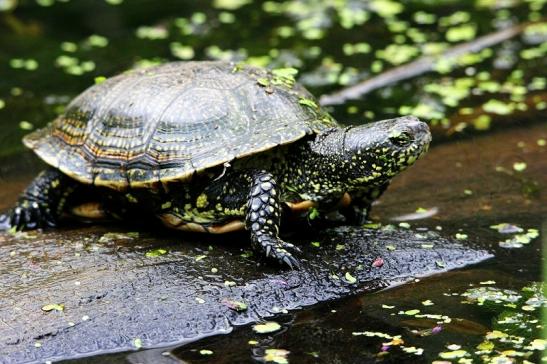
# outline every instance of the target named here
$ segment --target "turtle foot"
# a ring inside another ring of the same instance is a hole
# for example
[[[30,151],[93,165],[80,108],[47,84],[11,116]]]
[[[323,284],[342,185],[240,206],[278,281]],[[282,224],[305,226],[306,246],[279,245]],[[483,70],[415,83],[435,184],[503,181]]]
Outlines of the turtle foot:
[[[24,200],[19,202],[17,206],[11,210],[9,218],[9,224],[11,228],[14,228],[19,231],[24,230],[30,230],[44,228],[54,227],[57,225],[49,207],[43,205],[36,201]]]

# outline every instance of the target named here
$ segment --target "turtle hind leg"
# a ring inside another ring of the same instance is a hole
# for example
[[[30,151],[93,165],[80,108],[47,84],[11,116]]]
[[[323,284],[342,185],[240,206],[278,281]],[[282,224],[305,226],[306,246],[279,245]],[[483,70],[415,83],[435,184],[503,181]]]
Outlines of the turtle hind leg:
[[[16,205],[10,212],[9,225],[18,230],[29,230],[56,226],[58,218],[63,210],[67,198],[79,184],[56,169],[50,168],[40,173],[31,183],[20,196]]]
[[[281,207],[279,200],[279,193],[275,181],[270,173],[261,171],[254,174],[251,190],[248,200],[248,205],[246,219],[246,227],[249,231],[251,235],[251,240],[254,247],[264,252],[266,256],[275,259],[280,263],[293,269],[301,267],[299,260],[292,255],[290,251],[301,252],[298,248],[292,244],[285,242],[278,237],[280,221]]]

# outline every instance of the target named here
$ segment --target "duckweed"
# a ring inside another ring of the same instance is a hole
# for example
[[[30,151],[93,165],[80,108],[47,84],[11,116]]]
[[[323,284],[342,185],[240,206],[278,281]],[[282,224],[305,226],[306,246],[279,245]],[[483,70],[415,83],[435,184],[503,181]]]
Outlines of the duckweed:
[[[380,16],[384,18],[390,18],[400,13],[405,9],[403,3],[396,2],[391,0],[372,0],[370,3],[370,8]]]
[[[150,258],[157,257],[164,255],[168,253],[166,249],[158,248],[159,249],[154,249],[149,251],[145,253],[145,256]]]
[[[482,106],[484,111],[487,112],[500,115],[507,115],[511,114],[514,110],[514,104],[510,103],[507,103],[499,100],[493,99],[492,99],[488,101]]]
[[[476,34],[476,26],[473,24],[465,24],[455,27],[449,28],[446,34],[446,39],[450,42],[457,42],[469,40],[474,38]]]
[[[280,349],[275,349],[271,348],[265,350],[265,354],[262,359],[266,362],[271,362],[279,364],[288,364],[289,362],[287,358],[290,353],[288,350]]]
[[[263,334],[275,332],[281,329],[281,325],[279,323],[271,321],[270,321],[254,325],[253,327],[253,331],[260,334]]]
[[[136,36],[142,39],[155,40],[166,39],[169,35],[168,31],[166,28],[158,26],[139,26],[136,31]]]
[[[390,44],[386,49],[376,51],[377,58],[382,59],[394,65],[399,65],[407,62],[411,59],[415,57],[419,54],[419,49],[414,46],[402,44],[401,45],[395,44]]]
[[[43,306],[42,305],[41,310],[46,312],[55,311],[64,311],[65,307],[64,304],[47,304]]]
[[[178,42],[172,42],[170,45],[170,49],[172,54],[176,57],[180,59],[187,60],[194,58],[195,52],[194,54],[194,49],[190,46],[185,46]]]

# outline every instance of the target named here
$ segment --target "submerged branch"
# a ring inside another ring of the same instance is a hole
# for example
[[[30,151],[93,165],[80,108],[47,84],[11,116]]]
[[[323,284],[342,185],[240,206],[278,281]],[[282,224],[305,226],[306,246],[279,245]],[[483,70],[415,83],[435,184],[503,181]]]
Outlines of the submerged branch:
[[[351,86],[329,94],[323,95],[319,100],[321,105],[336,105],[341,104],[348,100],[356,99],[379,88],[432,71],[439,60],[443,60],[456,58],[468,53],[476,52],[488,47],[495,45],[511,38],[521,33],[529,24],[520,24],[478,38],[474,40],[451,48],[439,55],[435,56],[423,56],[412,62],[393,68],[390,70]]]

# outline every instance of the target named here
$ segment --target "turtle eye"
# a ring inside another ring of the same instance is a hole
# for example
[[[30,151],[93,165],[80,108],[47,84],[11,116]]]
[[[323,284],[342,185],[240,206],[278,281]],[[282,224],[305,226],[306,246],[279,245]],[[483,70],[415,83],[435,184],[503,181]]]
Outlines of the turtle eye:
[[[392,135],[389,138],[392,143],[397,146],[402,147],[409,145],[413,140],[413,138],[411,134],[407,132],[403,131]]]

